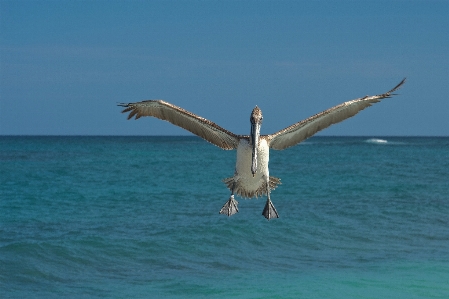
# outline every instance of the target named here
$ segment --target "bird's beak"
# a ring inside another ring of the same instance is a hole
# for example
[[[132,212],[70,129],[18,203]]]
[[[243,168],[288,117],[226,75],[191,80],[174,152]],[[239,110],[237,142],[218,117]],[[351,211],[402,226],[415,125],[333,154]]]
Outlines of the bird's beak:
[[[251,124],[251,131],[252,151],[252,162],[251,171],[254,177],[257,170],[257,148],[259,143],[260,129],[260,122],[256,122]]]

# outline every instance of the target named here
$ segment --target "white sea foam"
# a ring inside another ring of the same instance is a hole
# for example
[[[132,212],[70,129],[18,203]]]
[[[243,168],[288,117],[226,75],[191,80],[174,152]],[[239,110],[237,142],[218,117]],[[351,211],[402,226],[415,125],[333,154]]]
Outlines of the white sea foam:
[[[380,144],[387,144],[388,142],[387,140],[375,138],[372,138],[365,141],[365,142],[369,143]]]

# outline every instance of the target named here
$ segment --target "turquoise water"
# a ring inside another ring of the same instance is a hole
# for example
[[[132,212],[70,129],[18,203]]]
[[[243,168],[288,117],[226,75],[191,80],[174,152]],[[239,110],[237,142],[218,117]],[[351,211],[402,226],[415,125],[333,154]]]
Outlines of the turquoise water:
[[[449,138],[349,137],[314,137],[286,151],[271,151],[270,174],[281,178],[282,183],[271,195],[281,218],[267,222],[261,215],[266,198],[247,200],[239,198],[239,213],[229,218],[218,213],[231,194],[220,180],[233,175],[236,152],[221,150],[195,137],[0,137],[0,298],[331,298],[449,298]]]

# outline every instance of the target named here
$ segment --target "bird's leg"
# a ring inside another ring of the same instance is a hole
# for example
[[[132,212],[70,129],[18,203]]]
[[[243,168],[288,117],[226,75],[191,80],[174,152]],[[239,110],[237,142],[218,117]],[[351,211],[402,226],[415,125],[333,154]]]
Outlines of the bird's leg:
[[[270,198],[270,191],[269,182],[269,178],[268,176],[267,183],[267,200],[265,206],[263,210],[262,215],[269,220],[272,218],[279,218],[278,212],[277,211],[272,202]]]
[[[224,205],[221,209],[219,213],[227,215],[228,217],[238,212],[238,206],[237,208],[238,203],[236,199],[235,201],[234,195],[235,181],[231,192],[231,195],[229,199]]]

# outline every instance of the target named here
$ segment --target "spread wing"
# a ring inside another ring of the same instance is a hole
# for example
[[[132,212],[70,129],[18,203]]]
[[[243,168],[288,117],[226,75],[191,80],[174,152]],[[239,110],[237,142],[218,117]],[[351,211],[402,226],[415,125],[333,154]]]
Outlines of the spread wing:
[[[355,115],[362,110],[383,99],[388,98],[394,95],[393,92],[400,88],[405,83],[405,77],[399,84],[389,91],[383,94],[372,96],[368,96],[343,103],[337,106],[331,108],[290,126],[274,134],[268,135],[269,143],[270,148],[281,150],[293,146],[310,137],[316,133],[330,126]]]
[[[188,131],[223,149],[229,150],[236,149],[239,142],[239,136],[228,131],[208,120],[167,102],[160,100],[150,100],[140,102],[124,104],[120,104],[118,105],[126,108],[121,112],[123,113],[130,112],[128,116],[128,120],[135,116],[135,120],[143,116],[152,116],[167,121]]]

